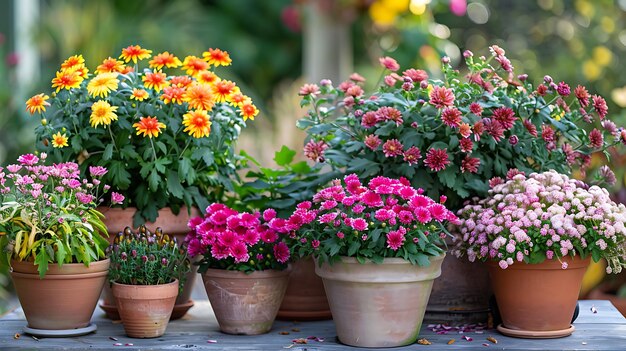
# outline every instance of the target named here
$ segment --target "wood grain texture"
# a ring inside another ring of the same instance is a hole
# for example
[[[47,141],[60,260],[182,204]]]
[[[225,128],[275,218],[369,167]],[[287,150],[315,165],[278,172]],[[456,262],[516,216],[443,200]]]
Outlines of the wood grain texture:
[[[361,349],[342,345],[337,342],[333,321],[300,322],[300,323],[276,321],[270,333],[258,336],[243,336],[227,335],[220,332],[208,301],[196,301],[196,304],[183,319],[170,322],[164,337],[152,339],[134,339],[126,337],[122,325],[103,318],[103,313],[98,308],[92,320],[98,325],[97,333],[75,338],[43,338],[38,341],[21,332],[26,323],[19,309],[0,319],[0,350],[148,350],[289,350],[296,351],[339,350],[348,351]],[[483,334],[467,333],[474,341],[467,341],[462,338],[463,334],[438,335],[423,326],[420,336],[429,340],[431,345],[412,345],[392,350],[425,350],[429,351],[450,350],[607,350],[626,351],[626,320],[608,301],[592,300],[580,302],[580,315],[574,324],[577,329],[572,336],[558,339],[538,340],[517,339],[503,336],[495,330],[487,330]],[[324,338],[323,342],[308,340],[307,344],[293,344],[292,339],[310,337]],[[499,343],[494,344],[486,339],[493,336]],[[14,339],[15,332],[21,334],[20,339]],[[447,344],[450,339],[457,340],[451,345]],[[591,306],[595,306],[597,313],[592,313]],[[123,346],[132,342],[133,346]],[[213,339],[217,343],[208,343]],[[283,336],[281,332],[290,334]],[[114,346],[120,342],[122,346]]]

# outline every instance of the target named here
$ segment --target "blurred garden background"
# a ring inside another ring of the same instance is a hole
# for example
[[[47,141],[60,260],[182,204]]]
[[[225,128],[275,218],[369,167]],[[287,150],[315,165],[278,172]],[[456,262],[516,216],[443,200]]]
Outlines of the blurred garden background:
[[[374,84],[382,71],[377,58],[388,55],[396,58],[403,68],[416,67],[432,72],[439,71],[440,57],[447,54],[455,66],[462,61],[462,52],[468,48],[478,55],[488,55],[488,45],[497,44],[506,50],[517,72],[527,73],[531,81],[537,84],[548,73],[557,81],[586,85],[589,91],[606,97],[611,118],[624,123],[626,117],[622,110],[626,105],[626,76],[623,72],[626,56],[626,0],[530,0],[526,1],[472,0],[280,0],[266,1],[244,0],[89,0],[0,0],[0,165],[5,165],[21,153],[33,150],[34,128],[39,119],[31,117],[25,108],[25,99],[40,91],[47,91],[60,62],[73,54],[83,54],[88,67],[94,67],[105,58],[118,55],[122,48],[136,43],[155,52],[169,51],[180,57],[217,47],[229,52],[233,62],[228,71],[253,99],[262,112],[242,135],[240,146],[267,165],[272,166],[272,156],[283,144],[300,151],[305,134],[294,126],[303,113],[299,106],[298,88],[305,82],[318,82],[323,77],[339,82],[356,70]],[[616,154],[613,163],[619,180],[614,192],[619,193],[626,183],[625,158]],[[0,313],[9,300],[9,279],[0,273]]]

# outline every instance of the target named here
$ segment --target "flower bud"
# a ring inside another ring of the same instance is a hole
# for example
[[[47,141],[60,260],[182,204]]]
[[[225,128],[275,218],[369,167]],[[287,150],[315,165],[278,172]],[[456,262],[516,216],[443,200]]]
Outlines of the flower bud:
[[[142,255],[141,258],[141,259],[144,263],[147,262],[148,258],[146,255]]]
[[[548,84],[553,82],[553,80],[551,76],[547,75],[545,75],[543,81],[544,79],[544,82]]]
[[[127,259],[127,254],[126,252],[122,252],[120,256],[122,261],[126,261]]]
[[[527,80],[528,76],[527,74],[522,74],[518,75],[517,79],[518,77],[518,81],[519,80],[523,82]]]
[[[466,58],[473,57],[473,52],[469,50],[465,50],[463,53],[463,57]]]
[[[515,135],[511,135],[509,138],[509,143],[514,146],[519,142],[519,138]]]
[[[420,88],[425,89],[428,87],[428,82],[424,80],[425,81],[421,81],[420,84]]]

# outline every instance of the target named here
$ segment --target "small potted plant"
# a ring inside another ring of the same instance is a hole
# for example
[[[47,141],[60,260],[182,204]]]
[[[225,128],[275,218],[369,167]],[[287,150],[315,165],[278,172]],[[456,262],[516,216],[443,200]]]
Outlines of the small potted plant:
[[[112,292],[116,300],[117,308],[126,332],[128,336],[136,338],[151,338],[158,337],[164,334],[175,304],[176,298],[184,282],[185,276],[190,269],[190,265],[185,248],[178,245],[176,238],[171,237],[158,228],[152,233],[144,226],[140,226],[136,233],[127,227],[115,237],[114,242],[107,249],[111,262],[111,266],[109,270],[109,279],[112,284]]]
[[[236,211],[222,204],[215,203],[206,208],[206,216],[193,218],[188,225],[191,230],[187,237],[189,257],[202,256],[198,271],[202,276],[208,297],[222,332],[230,334],[256,335],[266,333],[270,331],[286,290],[290,272],[289,261],[291,253],[285,220],[276,217],[276,210],[266,209],[262,214]]]
[[[105,279],[110,261],[104,256],[108,241],[103,236],[108,232],[102,221],[103,216],[95,209],[100,199],[99,184],[105,192],[110,188],[100,181],[107,171],[104,167],[89,167],[90,180],[81,178],[77,163],[45,164],[47,154],[43,153],[38,156],[31,154],[20,155],[17,163],[0,169],[0,247],[3,253],[0,257],[2,264],[12,267],[11,275],[28,323],[27,332],[38,335],[80,335],[97,329],[90,321]],[[120,202],[125,199],[120,194],[111,193],[112,202]]]
[[[445,226],[448,221],[455,222],[457,217],[441,203],[436,202],[423,194],[423,190],[411,187],[406,179],[392,179],[384,177],[375,177],[367,185],[363,185],[355,174],[349,174],[342,182],[337,180],[330,186],[319,191],[311,201],[300,202],[296,211],[287,219],[287,228],[299,232],[296,252],[312,254],[317,262],[316,272],[323,280],[339,339],[344,344],[365,347],[391,347],[407,345],[416,342],[434,279],[440,275],[442,262],[445,255],[444,238],[447,232]]]
[[[503,323],[497,329],[504,334],[519,337],[561,337],[571,334],[575,328],[570,324],[575,309],[584,273],[591,259],[597,261],[603,258],[607,260],[607,273],[619,273],[626,264],[626,207],[611,200],[607,190],[596,186],[590,186],[552,171],[541,173],[534,173],[529,176],[518,174],[504,184],[494,185],[487,196],[476,204],[470,204],[459,211],[460,220],[458,242],[454,251],[458,256],[466,255],[470,261],[479,260],[487,261],[497,303]]]

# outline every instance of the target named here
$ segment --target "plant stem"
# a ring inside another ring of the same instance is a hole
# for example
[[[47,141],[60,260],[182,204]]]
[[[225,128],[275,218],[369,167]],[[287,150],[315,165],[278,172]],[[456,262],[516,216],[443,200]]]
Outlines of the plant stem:
[[[156,161],[157,157],[156,154],[156,149],[155,151],[154,143],[151,136],[149,137],[153,153],[153,161]]]
[[[111,127],[109,124],[108,128],[111,139],[113,143],[114,148],[116,151],[116,152],[118,151],[117,148],[115,141],[115,139],[112,132]]]

